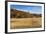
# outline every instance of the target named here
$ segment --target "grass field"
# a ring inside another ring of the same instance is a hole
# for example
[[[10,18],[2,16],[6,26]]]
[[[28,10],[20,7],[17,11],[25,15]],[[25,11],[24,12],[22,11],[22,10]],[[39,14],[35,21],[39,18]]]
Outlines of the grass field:
[[[42,22],[42,18],[38,17],[40,18],[11,18],[10,23],[10,28],[13,29],[24,28],[38,28],[42,26],[41,24]]]

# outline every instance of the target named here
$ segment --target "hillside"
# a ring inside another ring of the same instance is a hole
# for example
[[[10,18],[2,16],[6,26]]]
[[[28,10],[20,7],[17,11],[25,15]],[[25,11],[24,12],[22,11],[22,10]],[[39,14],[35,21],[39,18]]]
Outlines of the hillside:
[[[34,14],[27,12],[22,11],[14,9],[11,9],[10,13],[10,17],[13,18],[30,18],[37,17],[41,17],[41,14]]]
[[[10,16],[11,16],[10,23],[10,28],[13,29],[17,29],[30,28],[41,28],[42,24],[42,21],[41,14],[35,14],[24,11],[13,9],[11,9]],[[37,18],[34,18],[35,17]]]

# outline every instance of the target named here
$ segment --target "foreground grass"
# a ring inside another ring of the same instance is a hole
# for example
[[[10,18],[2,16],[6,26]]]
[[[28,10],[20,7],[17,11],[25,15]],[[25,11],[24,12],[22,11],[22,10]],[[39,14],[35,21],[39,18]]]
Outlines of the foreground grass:
[[[11,18],[10,23],[10,24],[11,29],[15,29],[18,28],[16,29],[21,28],[38,28],[42,26],[41,24],[42,22],[42,18]]]

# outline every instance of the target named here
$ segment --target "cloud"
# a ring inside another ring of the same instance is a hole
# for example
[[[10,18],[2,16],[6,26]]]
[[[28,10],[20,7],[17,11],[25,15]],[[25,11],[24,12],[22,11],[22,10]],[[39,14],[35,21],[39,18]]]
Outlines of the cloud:
[[[41,14],[42,12],[41,11],[37,12],[37,11],[28,10],[16,9],[17,10],[27,12],[35,14]]]
[[[29,11],[29,10],[17,9],[16,10],[27,12],[32,12],[30,11],[32,10]]]

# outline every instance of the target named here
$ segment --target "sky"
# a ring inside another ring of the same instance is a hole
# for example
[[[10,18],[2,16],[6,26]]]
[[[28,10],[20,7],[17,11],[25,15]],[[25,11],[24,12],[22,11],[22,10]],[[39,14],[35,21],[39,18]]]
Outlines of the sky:
[[[42,6],[31,6],[27,5],[29,6],[25,5],[10,5],[10,8],[15,9],[26,10],[25,12],[29,12],[32,13],[30,12],[37,14],[41,14],[42,12]]]

